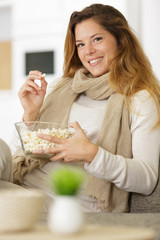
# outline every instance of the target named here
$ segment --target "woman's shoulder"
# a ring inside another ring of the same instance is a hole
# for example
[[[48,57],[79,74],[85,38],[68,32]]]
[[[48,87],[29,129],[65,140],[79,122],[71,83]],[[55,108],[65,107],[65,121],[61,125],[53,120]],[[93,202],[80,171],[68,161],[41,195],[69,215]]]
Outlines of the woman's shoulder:
[[[131,114],[133,115],[137,115],[141,116],[150,117],[157,119],[158,117],[158,113],[156,104],[155,99],[151,95],[147,90],[142,90],[133,95],[131,99]]]
[[[144,102],[150,99],[151,98],[152,98],[151,94],[146,90],[145,89],[140,91],[139,91],[134,94],[131,98],[132,101],[137,101]]]
[[[156,105],[155,100],[155,98],[154,100],[152,95],[151,97],[151,94],[146,90],[142,90],[140,91],[139,91],[132,96],[131,99],[131,104],[132,108],[133,106],[137,108],[138,107],[146,107],[144,106],[148,107],[147,106],[149,107],[155,105]]]

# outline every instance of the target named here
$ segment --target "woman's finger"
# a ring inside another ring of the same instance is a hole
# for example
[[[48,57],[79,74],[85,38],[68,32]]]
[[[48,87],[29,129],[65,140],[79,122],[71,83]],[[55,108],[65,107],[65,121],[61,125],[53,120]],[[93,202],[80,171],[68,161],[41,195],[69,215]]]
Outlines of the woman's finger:
[[[27,86],[25,89],[24,93],[28,92],[36,94],[37,93],[37,89],[35,90],[36,89],[30,86]]]
[[[47,84],[48,84],[44,77],[42,77],[41,82],[41,88],[45,90],[47,88]]]
[[[24,84],[24,87],[28,85],[36,89],[37,91],[41,89],[33,80],[29,79],[28,78]]]
[[[54,147],[40,150],[34,150],[33,153],[36,154],[51,154],[55,155],[59,153],[61,151],[59,147],[59,145],[55,145]]]
[[[65,139],[60,138],[56,137],[46,134],[38,133],[37,135],[38,137],[48,141],[53,142],[59,144],[63,144],[65,140]]]
[[[56,161],[63,160],[64,155],[62,151],[61,153],[56,154],[51,157],[50,160],[54,162]]]
[[[33,70],[29,71],[29,76],[35,75],[36,76],[41,76],[42,74],[43,73],[37,70],[35,70],[31,71]]]
[[[80,124],[76,121],[74,122],[69,124],[69,126],[70,126],[75,129],[76,133],[80,133],[79,132],[86,135],[86,134],[85,130],[81,128]]]
[[[27,92],[34,93],[38,93],[36,92],[40,91],[40,89],[36,84],[30,83],[25,83],[20,89],[18,93],[19,98],[21,96],[25,96]]]
[[[80,129],[81,127],[77,121],[74,122],[69,124],[69,126],[73,127],[75,129]]]
[[[35,86],[39,87],[39,89],[41,89],[45,90],[47,86],[47,83],[45,79],[45,75],[43,74],[39,75],[33,74],[30,75],[29,74],[26,80],[26,83],[31,83],[29,84],[33,83]]]
[[[41,150],[36,150],[32,152],[35,154],[50,154],[53,156],[49,159],[52,161],[57,161],[63,159],[64,155],[63,150],[62,152],[56,147],[52,147],[54,148],[50,148]]]

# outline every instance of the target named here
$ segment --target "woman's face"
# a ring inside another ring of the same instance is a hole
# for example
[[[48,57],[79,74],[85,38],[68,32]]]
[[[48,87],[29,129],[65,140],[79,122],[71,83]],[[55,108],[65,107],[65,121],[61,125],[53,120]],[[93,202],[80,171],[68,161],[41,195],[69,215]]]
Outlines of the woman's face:
[[[75,28],[75,34],[76,44],[78,55],[84,67],[91,73],[93,77],[97,77],[102,75],[108,72],[109,70],[110,65],[110,61],[117,51],[118,50],[118,46],[116,38],[109,32],[106,30],[100,25],[90,18],[90,19],[85,20],[80,23],[77,24]]]

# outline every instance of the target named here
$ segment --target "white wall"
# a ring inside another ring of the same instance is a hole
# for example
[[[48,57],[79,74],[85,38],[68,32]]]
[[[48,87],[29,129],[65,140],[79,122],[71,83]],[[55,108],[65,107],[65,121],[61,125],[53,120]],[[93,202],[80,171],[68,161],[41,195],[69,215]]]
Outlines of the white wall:
[[[142,41],[145,51],[151,62],[155,73],[159,80],[160,80],[160,1],[158,0],[142,0],[141,5],[141,37]]]
[[[83,0],[79,1],[71,0],[0,0],[0,41],[7,39],[12,39],[12,91],[0,91],[0,108],[1,112],[0,125],[0,138],[3,138],[8,144],[14,128],[14,122],[19,121],[23,112],[17,96],[18,90],[25,80],[24,67],[24,54],[26,50],[30,51],[34,50],[38,51],[45,50],[54,50],[56,55],[55,75],[46,75],[47,82],[49,82],[54,78],[61,75],[63,63],[63,48],[66,30],[71,12],[76,10],[80,10],[84,7],[93,3],[100,3],[112,5],[121,11],[128,20],[130,25],[135,31],[141,40],[146,52],[150,59],[156,74],[160,80],[160,70],[159,66],[160,58],[160,49],[159,45],[160,39],[160,32],[158,28],[160,24],[160,17],[159,13],[160,7],[160,0]]]
[[[9,6],[4,6],[6,7],[1,7],[0,10],[0,40],[2,41],[6,40],[5,41],[9,39],[11,39],[11,31],[12,33],[11,26],[11,7]],[[5,22],[5,26],[4,24]]]

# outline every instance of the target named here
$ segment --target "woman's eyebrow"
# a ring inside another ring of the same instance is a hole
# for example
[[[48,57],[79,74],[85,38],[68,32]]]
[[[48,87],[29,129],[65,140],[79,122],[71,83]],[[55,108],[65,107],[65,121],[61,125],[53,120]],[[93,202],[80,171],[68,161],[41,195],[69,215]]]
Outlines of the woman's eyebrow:
[[[103,34],[101,33],[97,33],[92,35],[91,34],[90,38],[93,38],[98,35]],[[76,42],[82,42],[84,40],[76,40]]]

